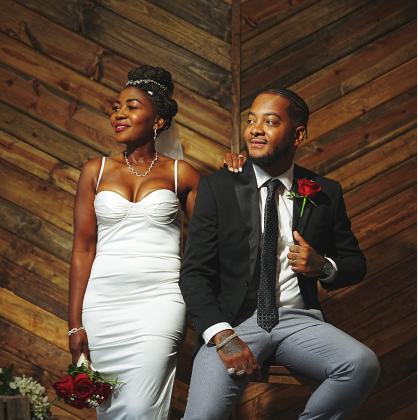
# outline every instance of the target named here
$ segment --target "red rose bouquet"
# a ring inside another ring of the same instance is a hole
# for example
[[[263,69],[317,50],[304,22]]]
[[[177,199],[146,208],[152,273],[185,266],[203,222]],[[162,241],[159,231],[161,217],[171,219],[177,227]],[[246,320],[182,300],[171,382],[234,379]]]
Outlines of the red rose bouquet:
[[[315,207],[316,205],[312,200],[317,192],[321,191],[321,186],[316,182],[305,179],[299,179],[298,182],[299,189],[297,194],[293,192],[287,195],[287,197],[294,197],[303,199],[303,203],[300,216],[301,218],[305,209],[306,201],[309,200]]]
[[[103,379],[98,371],[90,371],[88,367],[88,363],[83,354],[79,360],[77,366],[73,364],[69,365],[68,370],[64,376],[52,385],[57,395],[55,402],[62,399],[64,404],[67,404],[78,409],[97,407],[108,398],[112,391],[119,388],[122,383],[116,381]]]

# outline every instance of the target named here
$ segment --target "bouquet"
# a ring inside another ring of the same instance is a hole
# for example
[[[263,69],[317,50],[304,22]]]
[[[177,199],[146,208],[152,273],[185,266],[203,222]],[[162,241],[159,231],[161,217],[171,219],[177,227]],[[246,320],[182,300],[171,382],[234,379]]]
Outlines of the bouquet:
[[[27,378],[23,375],[19,377],[12,377],[14,366],[12,363],[8,368],[6,367],[0,368],[0,395],[7,395],[11,396],[18,395],[27,395],[30,401],[31,417],[32,420],[47,420],[51,418],[51,414],[49,410],[50,405],[47,401],[48,397],[44,395],[45,388],[32,378],[34,377]]]
[[[120,388],[123,383],[115,381],[103,379],[98,371],[90,371],[88,367],[88,361],[82,353],[77,365],[71,364],[68,366],[68,370],[64,376],[52,385],[57,395],[53,403],[62,399],[64,404],[68,404],[72,407],[79,409],[97,407],[108,398],[112,391]]]

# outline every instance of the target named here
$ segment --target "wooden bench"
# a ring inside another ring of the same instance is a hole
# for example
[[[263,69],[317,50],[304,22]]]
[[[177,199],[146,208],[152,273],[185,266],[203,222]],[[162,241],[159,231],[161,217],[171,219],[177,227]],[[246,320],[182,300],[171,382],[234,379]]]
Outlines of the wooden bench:
[[[271,365],[266,365],[261,369],[262,377],[261,381],[257,382],[258,383],[282,384],[286,385],[290,385],[309,386],[311,394],[318,388],[321,382],[313,379],[307,376],[301,374],[293,370],[291,370],[283,366]],[[234,408],[229,420],[238,420],[236,416],[236,408]]]

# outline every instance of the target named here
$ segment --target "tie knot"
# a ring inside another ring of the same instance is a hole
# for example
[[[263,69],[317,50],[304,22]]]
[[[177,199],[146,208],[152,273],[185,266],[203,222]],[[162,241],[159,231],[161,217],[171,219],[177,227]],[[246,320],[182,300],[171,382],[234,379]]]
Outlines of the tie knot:
[[[277,179],[271,178],[271,179],[267,181],[267,189],[268,195],[273,195],[281,183],[281,181]]]

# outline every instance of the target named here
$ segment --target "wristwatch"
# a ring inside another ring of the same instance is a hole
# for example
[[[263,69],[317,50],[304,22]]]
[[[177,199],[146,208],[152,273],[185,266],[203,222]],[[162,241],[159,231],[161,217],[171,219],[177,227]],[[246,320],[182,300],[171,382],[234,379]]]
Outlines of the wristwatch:
[[[325,257],[325,261],[322,271],[323,269],[323,274],[319,277],[324,278],[326,278],[330,276],[333,272],[334,271],[334,267],[332,263],[326,258]]]

